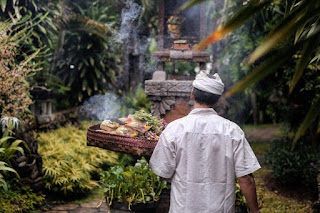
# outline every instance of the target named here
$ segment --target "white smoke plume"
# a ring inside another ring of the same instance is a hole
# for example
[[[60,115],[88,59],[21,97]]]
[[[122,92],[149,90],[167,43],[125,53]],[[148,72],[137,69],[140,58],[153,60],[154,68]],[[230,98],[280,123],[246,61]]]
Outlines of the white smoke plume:
[[[116,118],[120,116],[120,108],[122,103],[120,100],[120,98],[115,95],[111,94],[105,94],[103,95],[96,95],[92,97],[86,101],[84,103],[80,110],[80,114],[84,117],[89,118],[87,119],[102,120],[100,121],[105,120],[109,118]]]

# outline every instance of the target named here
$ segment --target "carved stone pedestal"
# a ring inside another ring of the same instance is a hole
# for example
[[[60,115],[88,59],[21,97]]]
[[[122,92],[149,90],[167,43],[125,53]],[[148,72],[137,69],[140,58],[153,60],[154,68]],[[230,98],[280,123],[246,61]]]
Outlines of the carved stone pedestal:
[[[172,121],[185,116],[192,110],[193,104],[190,98],[190,94],[192,87],[192,81],[188,81],[166,80],[162,81],[152,80],[146,80],[145,83],[145,91],[152,103],[152,114],[158,116],[162,117],[168,123]]]

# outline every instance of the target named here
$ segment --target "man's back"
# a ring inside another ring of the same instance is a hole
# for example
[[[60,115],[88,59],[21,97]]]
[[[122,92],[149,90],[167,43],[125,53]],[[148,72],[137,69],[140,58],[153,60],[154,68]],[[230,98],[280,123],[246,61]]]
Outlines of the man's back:
[[[235,185],[234,178],[248,174],[260,168],[259,164],[244,136],[243,131],[234,123],[217,115],[213,109],[209,108],[195,109],[187,116],[170,123],[162,135],[150,161],[151,167],[155,173],[163,177],[168,178],[172,177],[170,209],[170,212],[234,212],[235,194]]]

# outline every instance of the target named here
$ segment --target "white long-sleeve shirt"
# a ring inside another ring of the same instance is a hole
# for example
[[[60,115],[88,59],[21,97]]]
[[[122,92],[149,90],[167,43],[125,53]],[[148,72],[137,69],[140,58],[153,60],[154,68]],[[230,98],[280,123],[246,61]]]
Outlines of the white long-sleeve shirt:
[[[150,160],[150,165],[153,171],[158,175],[165,178],[172,178],[170,200],[170,213],[233,213],[235,210],[235,176],[240,177],[252,173],[260,168],[258,161],[245,137],[243,132],[238,125],[220,116],[211,108],[196,108],[190,112],[188,116],[181,118],[170,123],[162,133]]]

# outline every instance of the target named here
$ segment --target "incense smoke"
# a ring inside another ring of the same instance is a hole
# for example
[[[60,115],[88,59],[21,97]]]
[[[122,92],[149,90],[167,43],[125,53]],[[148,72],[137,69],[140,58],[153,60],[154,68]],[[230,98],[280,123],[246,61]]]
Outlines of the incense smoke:
[[[80,110],[80,114],[85,117],[90,119],[99,120],[105,120],[109,118],[115,118],[120,116],[120,112],[121,102],[119,98],[115,95],[111,94],[106,94],[102,95],[96,95],[90,98],[89,100],[85,101],[83,105]]]

